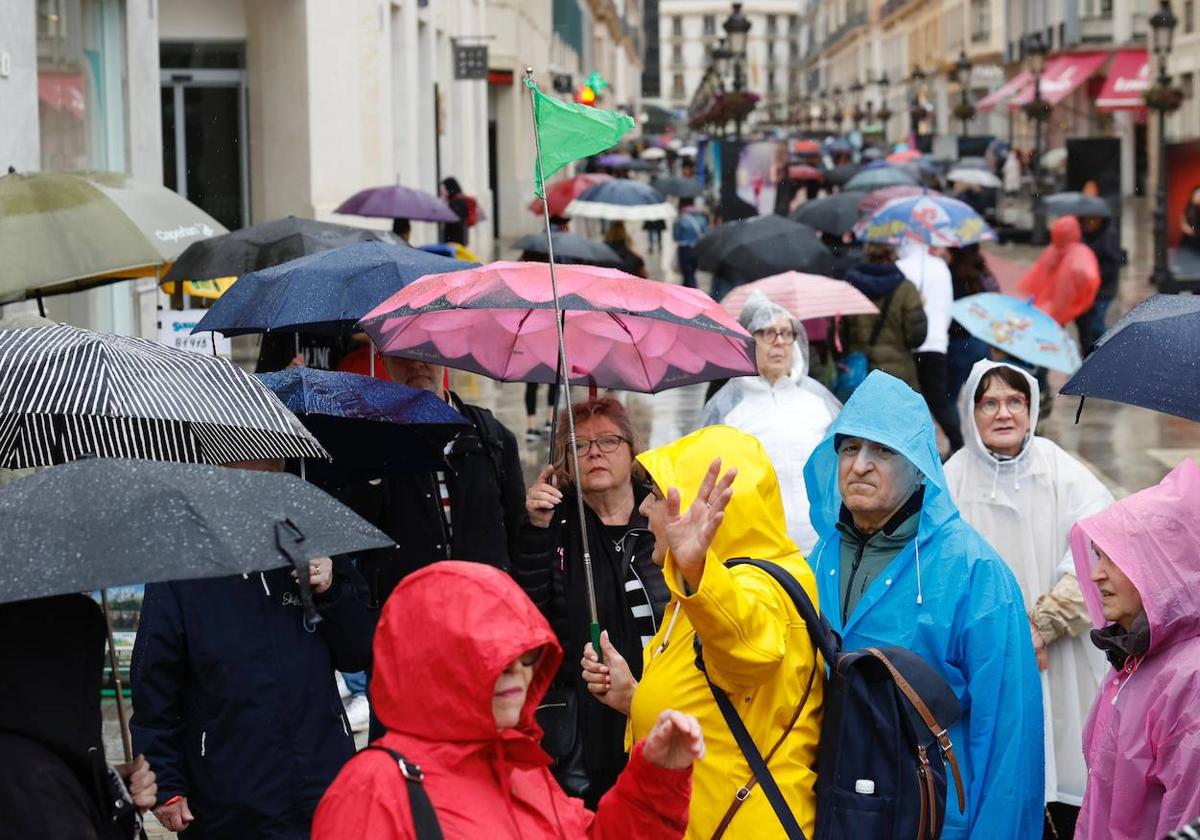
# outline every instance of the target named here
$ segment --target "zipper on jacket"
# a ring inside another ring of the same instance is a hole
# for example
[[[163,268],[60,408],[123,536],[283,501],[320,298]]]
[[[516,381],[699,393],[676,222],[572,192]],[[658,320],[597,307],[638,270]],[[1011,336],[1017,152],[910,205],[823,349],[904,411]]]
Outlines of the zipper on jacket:
[[[842,605],[843,623],[848,620],[848,606],[855,580],[865,552],[867,540],[859,540],[854,559],[852,562],[851,571],[848,583]]]
[[[200,746],[200,754],[203,758],[206,754],[206,731],[202,731]]]
[[[451,559],[452,551],[450,540],[450,535],[447,526],[444,510],[441,499],[441,488],[435,473],[430,473],[430,477],[436,508],[436,512],[443,536],[443,544],[445,551],[445,559]],[[449,487],[447,483],[447,493],[449,493]]]

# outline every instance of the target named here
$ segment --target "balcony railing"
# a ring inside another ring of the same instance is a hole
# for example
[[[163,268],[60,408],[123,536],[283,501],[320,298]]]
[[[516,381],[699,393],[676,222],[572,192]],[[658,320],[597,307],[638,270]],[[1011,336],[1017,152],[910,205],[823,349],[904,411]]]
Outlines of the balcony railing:
[[[902,9],[915,0],[887,0],[882,7],[880,13],[880,18],[885,18]]]
[[[867,24],[867,12],[863,10],[854,13],[839,27],[827,36],[823,45],[827,49],[835,44],[854,30]]]

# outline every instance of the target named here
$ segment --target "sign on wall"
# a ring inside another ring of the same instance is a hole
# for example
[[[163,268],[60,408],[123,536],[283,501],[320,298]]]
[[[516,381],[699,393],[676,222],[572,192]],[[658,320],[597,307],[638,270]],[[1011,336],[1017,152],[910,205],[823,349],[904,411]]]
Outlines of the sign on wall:
[[[455,80],[483,80],[488,78],[488,49],[486,45],[478,46],[468,46],[455,44],[454,50]]]
[[[160,311],[159,330],[159,342],[176,349],[208,355],[213,354],[213,341],[215,336],[217,354],[226,357],[232,356],[231,339],[216,333],[206,332],[192,334],[192,330],[206,313],[205,309],[188,309],[184,310],[164,310]]]

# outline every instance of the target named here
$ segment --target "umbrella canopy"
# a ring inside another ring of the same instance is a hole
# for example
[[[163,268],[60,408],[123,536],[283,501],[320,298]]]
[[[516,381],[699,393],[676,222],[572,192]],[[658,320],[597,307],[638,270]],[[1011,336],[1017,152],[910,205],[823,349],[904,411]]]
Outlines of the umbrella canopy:
[[[665,159],[666,155],[666,152],[662,147],[652,146],[643,150],[640,155],[642,159],[650,161],[656,161]]]
[[[1074,342],[1054,319],[1034,306],[1030,301],[991,292],[961,298],[952,305],[952,317],[972,335],[990,345],[1031,365],[1072,373],[1080,367],[1079,352]]]
[[[793,142],[791,151],[796,154],[801,154],[810,155],[815,154],[819,155],[821,151],[820,143],[811,139],[800,139]]]
[[[1131,310],[1100,338],[1082,366],[1061,390],[1061,394],[1097,397],[1143,407],[1200,422],[1200,369],[1195,362],[1200,356],[1200,297],[1157,293]]]
[[[297,367],[257,376],[303,423],[334,459],[328,468],[316,464],[309,477],[321,486],[340,486],[355,480],[368,480],[404,471],[430,471],[444,466],[443,449],[468,424],[468,420],[432,392],[357,374]]]
[[[597,165],[607,168],[617,169],[625,167],[633,160],[630,156],[622,153],[607,153],[594,159]]]
[[[1003,182],[991,172],[977,168],[965,168],[961,166],[948,172],[946,176],[946,181],[952,183],[959,183],[988,188],[1000,188]]]
[[[864,194],[858,205],[859,211],[866,215],[870,215],[889,202],[898,198],[926,195],[941,195],[939,191],[912,185],[904,185],[877,189]]]
[[[825,181],[825,173],[816,167],[802,164],[794,164],[787,167],[787,178],[800,181]]]
[[[845,185],[862,170],[862,167],[856,164],[842,164],[826,171],[825,176],[828,182],[836,186],[841,186]]]
[[[611,247],[565,231],[555,231],[550,235],[556,263],[571,264],[586,264],[616,267],[621,265],[621,258]],[[549,250],[546,233],[540,232],[527,235],[516,241],[513,246],[514,250],[536,255],[547,256]]]
[[[871,300],[847,282],[826,277],[795,272],[787,272],[739,286],[728,293],[721,303],[735,318],[739,317],[747,299],[756,291],[760,291],[771,300],[786,309],[797,319],[802,320],[846,315],[877,314],[878,310]]]
[[[289,217],[252,226],[190,245],[180,256],[165,276],[166,281],[191,280],[236,277],[306,256],[360,242],[379,241],[395,244],[402,241],[389,232]]]
[[[894,199],[856,226],[856,236],[861,241],[894,245],[902,244],[906,240],[914,240],[936,247],[960,247],[996,238],[994,232],[973,208],[961,201],[944,196],[921,195]]]
[[[0,542],[5,546],[5,561],[0,566],[0,603],[140,583],[251,573],[293,565],[306,569],[308,560],[393,545],[392,540],[328,494],[290,474],[138,460],[90,458],[42,471],[0,488]]]
[[[132,179],[124,173],[100,172],[11,174],[0,177],[0,303],[32,296],[35,290],[44,295],[73,291],[128,277],[154,275],[162,266],[177,259],[188,246],[227,231],[220,223],[172,190]]]
[[[922,153],[918,150],[912,149],[900,150],[887,155],[885,159],[887,163],[896,164],[901,164],[913,162],[922,158]]]
[[[861,159],[870,162],[878,161],[885,157],[885,152],[877,146],[870,146],[863,149],[861,153]]]
[[[636,278],[616,270],[586,266],[558,266],[556,273],[564,314],[565,343],[570,365],[567,378],[573,383],[651,393],[688,384],[755,373],[753,338],[724,310],[700,290]],[[548,264],[497,262],[476,269],[423,278],[400,292],[362,320],[362,325],[385,354],[433,361],[505,381],[555,382],[558,357],[555,311]]]
[[[295,457],[329,457],[318,443],[264,385],[224,358],[180,351],[149,340],[106,334],[64,325],[35,329],[0,331],[0,467],[15,469],[67,462],[89,454],[105,457],[132,457],[215,464],[237,461]]]
[[[649,186],[666,196],[693,198],[703,194],[704,189],[695,179],[677,176],[665,176],[654,178]]]
[[[693,145],[686,145],[681,147],[677,150],[677,154],[681,157],[690,158],[695,158],[698,154],[698,148]]]
[[[833,195],[806,202],[788,216],[792,220],[807,225],[819,231],[837,236],[850,232],[863,215],[857,205],[867,194],[854,191],[844,191]]]
[[[363,242],[308,256],[244,275],[211,307],[195,328],[194,332],[214,331],[229,336],[278,331],[335,334],[346,332],[365,314],[404,286],[422,276],[461,269],[473,265],[402,245],[393,245],[380,242]]]
[[[582,192],[591,186],[614,180],[611,175],[600,173],[587,173],[549,183],[545,189],[550,215],[554,217],[567,217],[567,206]],[[541,198],[534,198],[528,206],[528,210],[540,216],[543,214],[543,203]]]
[[[645,172],[658,171],[659,167],[657,163],[646,160],[634,159],[621,169],[631,172]]]
[[[1079,192],[1072,191],[1048,195],[1042,200],[1048,213],[1053,216],[1065,216],[1111,218],[1112,211],[1108,203],[1102,198],[1095,196],[1089,196]]]
[[[1068,153],[1066,147],[1058,147],[1044,152],[1039,161],[1040,168],[1049,170],[1059,168],[1065,165],[1067,161]]]
[[[959,159],[955,164],[955,168],[960,169],[977,169],[991,172],[993,168],[985,157],[973,156],[967,156]]]
[[[614,180],[587,188],[567,207],[567,216],[633,221],[672,219],[676,215],[676,211],[663,194],[645,184],[628,180]]]
[[[850,190],[869,191],[886,187],[907,185],[914,186],[918,183],[915,178],[897,167],[884,165],[880,167],[861,171],[845,183],[845,189]]]
[[[795,271],[823,275],[833,270],[833,257],[821,242],[812,228],[777,215],[769,215],[721,225],[701,238],[696,246],[695,255],[700,269],[714,272],[735,283],[747,282],[787,271]]]
[[[354,194],[335,209],[334,213],[369,217],[416,220],[421,221],[458,223],[459,218],[442,199],[426,192],[396,184],[364,189]]]

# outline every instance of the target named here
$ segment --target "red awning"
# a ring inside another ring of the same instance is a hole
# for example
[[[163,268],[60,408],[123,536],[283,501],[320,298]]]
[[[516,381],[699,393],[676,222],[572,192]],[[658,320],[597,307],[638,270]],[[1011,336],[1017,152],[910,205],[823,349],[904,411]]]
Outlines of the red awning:
[[[1041,77],[1041,97],[1052,105],[1056,105],[1067,97],[1097,71],[1109,57],[1109,53],[1082,53],[1060,55],[1051,59],[1046,65]],[[1032,78],[1022,91],[1010,101],[1009,108],[1016,110],[1034,99],[1034,83]]]
[[[1144,106],[1143,95],[1151,85],[1151,68],[1148,50],[1127,50],[1116,53],[1115,57],[1104,86],[1096,101],[1097,108],[1104,111],[1127,110],[1134,110]]]
[[[988,112],[1002,104],[1018,93],[1026,84],[1031,82],[1033,77],[1031,71],[1023,70],[1000,87],[987,95],[977,104],[977,112]]]

